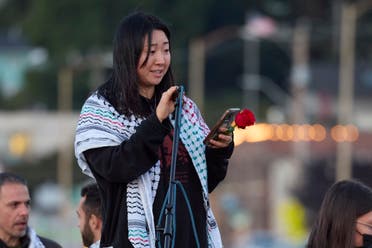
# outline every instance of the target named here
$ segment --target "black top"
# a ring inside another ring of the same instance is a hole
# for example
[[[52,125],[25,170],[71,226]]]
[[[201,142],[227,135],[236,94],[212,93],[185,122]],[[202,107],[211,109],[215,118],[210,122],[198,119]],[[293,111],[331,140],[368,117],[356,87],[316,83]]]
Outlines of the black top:
[[[190,157],[182,142],[179,142],[179,147],[177,157],[175,176],[175,180],[181,183],[186,193],[186,197],[190,204],[196,228],[196,232],[200,243],[200,247],[208,247],[206,228],[206,213],[203,204],[203,192],[201,184]],[[161,171],[159,184],[153,206],[154,218],[156,224],[159,224],[159,216],[162,216],[161,228],[165,228],[165,212],[161,210],[166,197],[169,185],[173,137],[173,132],[172,132],[166,136],[160,150]],[[174,207],[176,211],[175,217],[177,223],[175,232],[176,238],[175,247],[187,247],[196,246],[191,219],[185,197],[178,185],[177,187],[176,200],[176,204]],[[159,231],[160,243],[164,245],[164,236],[162,231]]]
[[[136,132],[127,140],[116,146],[92,149],[84,152],[86,159],[99,187],[102,198],[103,226],[100,246],[132,247],[128,237],[127,209],[126,200],[126,190],[127,184],[147,171],[159,160],[161,161],[161,175],[156,197],[153,207],[155,224],[157,223],[163,201],[168,188],[170,157],[170,149],[172,141],[172,127],[168,119],[160,123],[155,114],[153,113],[137,127]],[[206,247],[206,215],[203,204],[201,185],[190,158],[183,144],[179,141],[179,147],[176,174],[176,180],[181,181],[185,188],[193,210],[198,232],[201,247]],[[226,175],[228,162],[233,150],[233,143],[229,147],[222,149],[216,149],[206,148],[206,155],[208,174],[208,183],[210,193]],[[176,219],[177,217],[176,247],[192,247],[195,243],[186,204],[179,190],[177,196]],[[143,104],[149,104],[144,99]]]

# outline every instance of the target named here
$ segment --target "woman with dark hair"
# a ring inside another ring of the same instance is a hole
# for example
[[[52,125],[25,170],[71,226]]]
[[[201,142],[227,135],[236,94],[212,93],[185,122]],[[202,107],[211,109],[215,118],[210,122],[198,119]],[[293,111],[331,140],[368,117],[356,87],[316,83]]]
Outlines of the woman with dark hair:
[[[170,32],[167,26],[155,16],[138,12],[125,17],[120,24],[114,40],[113,63],[113,73],[107,82],[102,85],[87,99],[82,108],[75,139],[75,152],[78,162],[84,173],[96,179],[102,198],[103,229],[101,239],[101,247],[155,247],[157,226],[165,227],[162,206],[166,198],[169,181],[174,126],[173,113],[175,109],[175,95],[179,89],[175,86],[170,64],[171,58]],[[209,131],[195,103],[183,94],[183,101],[180,128],[180,140],[177,155],[175,180],[181,182],[188,199],[188,205],[183,199],[183,194],[178,190],[176,194],[177,204],[175,216],[175,248],[188,247],[211,247],[222,247],[220,235],[215,219],[209,205],[208,195],[226,175],[228,162],[233,150],[232,134],[223,133],[228,129],[221,129],[217,140],[212,140],[209,146],[202,144]],[[189,206],[194,214],[194,219],[189,216]],[[165,237],[160,235],[160,245]]]
[[[318,218],[311,232],[308,244],[308,248],[353,248],[357,247],[372,248],[372,189],[359,181],[349,180],[343,180],[332,185],[325,195],[321,207]]]

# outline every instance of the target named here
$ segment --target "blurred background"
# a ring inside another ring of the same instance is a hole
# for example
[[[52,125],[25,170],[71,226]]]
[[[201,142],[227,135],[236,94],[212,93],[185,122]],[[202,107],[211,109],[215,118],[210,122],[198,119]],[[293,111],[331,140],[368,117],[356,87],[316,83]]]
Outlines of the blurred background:
[[[28,180],[32,199],[31,225],[42,235],[54,239],[66,247],[82,247],[75,210],[79,199],[80,188],[88,179],[77,166],[73,151],[74,134],[80,109],[87,96],[106,79],[110,72],[112,61],[111,49],[114,32],[122,17],[135,10],[142,10],[159,16],[170,25],[172,32],[172,64],[176,74],[177,83],[185,86],[187,94],[196,101],[209,125],[213,125],[228,107],[250,108],[257,116],[257,125],[241,130],[235,130],[235,149],[226,179],[212,194],[212,205],[220,225],[225,248],[303,247],[326,190],[336,180],[355,177],[372,187],[372,115],[371,111],[372,97],[372,0],[238,0],[224,1],[208,0],[172,1],[148,0],[108,1],[98,0],[0,0],[0,169],[19,173]]]

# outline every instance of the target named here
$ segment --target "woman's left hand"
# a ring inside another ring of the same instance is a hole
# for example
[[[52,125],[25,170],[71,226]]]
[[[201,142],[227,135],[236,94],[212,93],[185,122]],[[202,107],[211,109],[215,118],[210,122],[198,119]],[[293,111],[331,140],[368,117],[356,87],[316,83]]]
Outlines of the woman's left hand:
[[[209,144],[208,146],[212,148],[224,148],[228,146],[233,140],[232,136],[232,132],[228,132],[228,129],[226,128],[221,128],[219,129],[218,140],[212,139],[211,139]]]

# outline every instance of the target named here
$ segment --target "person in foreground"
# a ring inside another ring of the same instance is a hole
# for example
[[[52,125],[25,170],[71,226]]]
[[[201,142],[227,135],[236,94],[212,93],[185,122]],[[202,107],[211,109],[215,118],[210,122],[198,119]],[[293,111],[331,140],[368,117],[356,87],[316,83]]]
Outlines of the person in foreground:
[[[30,227],[28,226],[28,222],[30,210],[30,197],[26,180],[15,174],[6,172],[2,172],[0,175],[0,248],[11,248],[15,247],[20,248],[60,248],[60,245],[53,241],[37,235],[35,231]]]
[[[318,218],[311,232],[308,243],[308,248],[353,248],[357,247],[366,248],[372,248],[372,189],[359,181],[351,180],[343,180],[332,185],[325,195],[321,207]]]
[[[79,224],[78,224],[82,238],[84,247],[92,248],[98,248],[100,244],[102,226],[101,203],[101,199],[99,194],[98,187],[96,183],[90,183],[81,188],[81,196],[79,204],[77,210],[77,215],[79,220]]]
[[[155,226],[164,224],[162,205],[166,198],[170,169],[174,126],[173,113],[175,109],[175,94],[178,90],[174,83],[171,67],[171,42],[169,29],[160,19],[152,15],[136,12],[124,18],[120,24],[114,40],[113,63],[113,71],[109,80],[98,88],[86,101],[82,108],[76,132],[75,143],[75,152],[79,165],[85,173],[95,178],[100,189],[103,202],[103,229],[101,239],[101,247],[156,247],[156,231]],[[177,190],[176,224],[175,247],[196,247],[196,241],[200,241],[200,247],[222,247],[222,242],[216,221],[210,208],[208,195],[226,175],[228,162],[233,150],[232,134],[219,134],[218,140],[211,141],[211,145],[207,147],[202,143],[209,130],[194,102],[183,94],[183,99],[179,147],[177,152],[176,179],[181,182],[187,194],[194,216],[197,238],[195,238],[187,206],[181,192]],[[163,236],[160,232],[160,239],[162,244]]]

